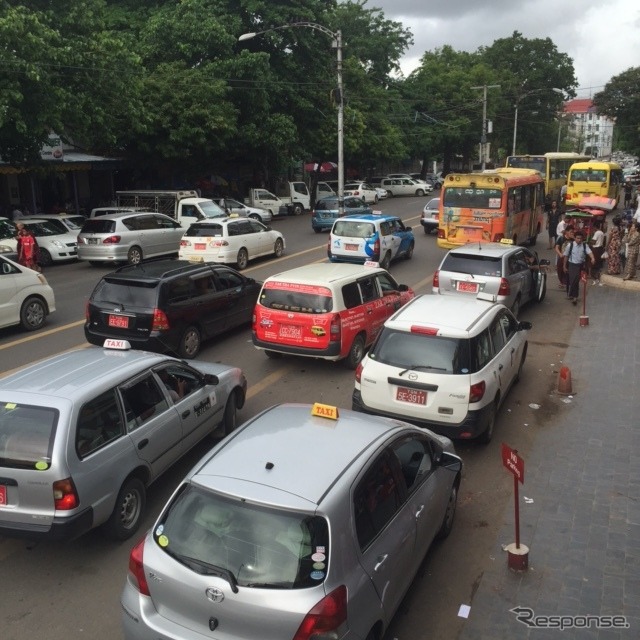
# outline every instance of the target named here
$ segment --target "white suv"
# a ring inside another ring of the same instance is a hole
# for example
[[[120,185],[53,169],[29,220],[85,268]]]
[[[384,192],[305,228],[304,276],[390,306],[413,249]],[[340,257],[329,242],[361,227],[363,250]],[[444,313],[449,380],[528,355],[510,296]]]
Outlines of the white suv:
[[[477,299],[471,300],[455,297],[424,295],[417,297],[387,320],[380,335],[357,369],[352,404],[354,410],[397,418],[408,421],[455,439],[478,439],[485,443],[491,440],[498,410],[513,383],[519,379],[527,354],[526,331],[531,328],[531,323],[518,321],[505,305],[495,304],[494,296],[479,294]]]

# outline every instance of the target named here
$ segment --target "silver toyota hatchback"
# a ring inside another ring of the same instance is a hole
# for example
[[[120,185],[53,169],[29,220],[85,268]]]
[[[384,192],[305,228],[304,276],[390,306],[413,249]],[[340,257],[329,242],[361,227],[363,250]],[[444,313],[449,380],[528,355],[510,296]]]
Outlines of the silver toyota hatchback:
[[[240,640],[380,639],[415,575],[434,537],[446,537],[452,528],[463,465],[448,439],[397,420],[368,416],[326,405],[283,404],[267,410],[242,426],[210,452],[180,484],[149,533],[131,552],[128,576],[121,599],[125,637],[130,640],[199,640],[214,638]]]
[[[99,525],[104,525],[112,538],[123,540],[134,534],[144,514],[146,487],[198,442],[221,425],[228,434],[236,425],[236,410],[244,404],[246,380],[240,368],[195,361],[190,363],[148,352],[91,347],[59,355],[30,366],[0,381],[0,536],[40,539],[72,539]],[[108,340],[111,346],[127,348],[126,341]]]

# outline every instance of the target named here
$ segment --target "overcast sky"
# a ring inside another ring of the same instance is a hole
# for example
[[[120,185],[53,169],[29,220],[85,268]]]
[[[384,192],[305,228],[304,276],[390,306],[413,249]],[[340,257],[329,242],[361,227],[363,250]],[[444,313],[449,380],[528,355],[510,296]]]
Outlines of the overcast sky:
[[[516,29],[529,39],[549,37],[560,51],[572,58],[579,87],[577,94],[579,98],[587,98],[600,91],[611,78],[631,67],[640,67],[640,0],[368,0],[365,8],[382,8],[386,18],[400,22],[412,32],[415,43],[403,59],[401,65],[405,76],[417,67],[422,53],[448,45],[459,51],[474,51],[480,46],[490,46],[496,39],[510,37]]]

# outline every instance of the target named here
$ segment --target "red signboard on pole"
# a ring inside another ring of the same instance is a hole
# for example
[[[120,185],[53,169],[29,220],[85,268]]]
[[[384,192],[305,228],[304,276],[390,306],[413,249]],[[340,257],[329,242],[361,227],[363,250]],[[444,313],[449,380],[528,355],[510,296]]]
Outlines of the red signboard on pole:
[[[503,464],[514,476],[520,483],[524,483],[524,460],[518,456],[517,451],[512,449],[503,443],[502,446],[502,458]]]

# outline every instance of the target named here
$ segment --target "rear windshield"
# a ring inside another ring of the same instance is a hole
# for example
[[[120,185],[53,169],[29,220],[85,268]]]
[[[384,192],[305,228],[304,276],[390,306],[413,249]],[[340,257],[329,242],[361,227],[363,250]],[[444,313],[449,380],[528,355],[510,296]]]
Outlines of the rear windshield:
[[[585,182],[607,182],[607,172],[603,169],[575,169],[570,172],[569,179],[570,181]]]
[[[83,224],[82,228],[81,233],[112,233],[115,229],[115,220],[97,219],[90,219]]]
[[[227,213],[220,206],[212,201],[204,201],[199,203],[199,207],[200,206],[204,214],[208,218],[216,218],[220,217],[227,218]]]
[[[333,310],[333,301],[330,289],[323,287],[304,285],[298,285],[287,283],[275,283],[267,282],[261,292],[259,302],[262,306],[273,309],[304,313],[326,313]]]
[[[0,404],[0,467],[46,470],[51,465],[51,453],[58,416],[58,411],[54,408],[25,405],[5,401]]]
[[[223,226],[218,224],[201,224],[195,223],[188,227],[184,235],[187,237],[221,237],[223,234]]]
[[[443,196],[444,200],[443,205],[446,207],[467,208],[490,209],[499,209],[501,205],[502,193],[501,189],[483,188],[463,188],[446,187]]]
[[[470,346],[469,340],[414,333],[385,328],[369,354],[370,358],[388,365],[418,371],[431,371],[443,374],[469,374],[474,368],[471,363]]]
[[[473,275],[502,277],[502,261],[501,257],[471,254],[451,253],[446,256],[439,270],[447,272],[463,273]]]
[[[341,220],[336,222],[333,228],[332,233],[333,235],[345,237],[368,238],[372,237],[375,233],[375,227],[373,223],[358,221]]]
[[[116,278],[105,277],[96,287],[91,297],[91,301],[95,303],[101,303],[117,305],[126,310],[128,306],[151,308],[155,307],[157,282],[139,282],[128,280],[119,280]]]
[[[329,561],[329,542],[327,521],[321,517],[258,506],[239,500],[230,500],[218,494],[186,484],[184,488],[167,508],[154,532],[154,539],[163,551],[196,573],[203,575],[221,575],[241,587],[291,590],[316,586],[324,581]]]
[[[322,199],[317,201],[315,205],[316,210],[338,210],[338,200],[334,198],[329,198],[327,199]]]

